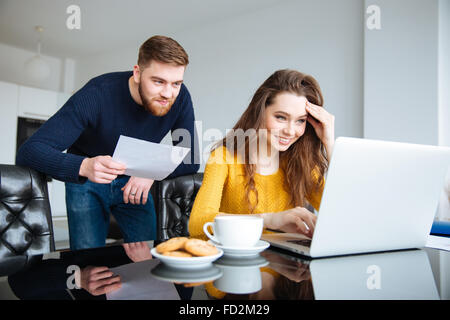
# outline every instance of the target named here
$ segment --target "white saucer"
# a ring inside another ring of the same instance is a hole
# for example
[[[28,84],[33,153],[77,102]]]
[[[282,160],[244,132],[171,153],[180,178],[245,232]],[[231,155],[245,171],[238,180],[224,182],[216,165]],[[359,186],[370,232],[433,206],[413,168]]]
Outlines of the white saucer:
[[[186,269],[186,270],[171,267],[161,262],[156,267],[151,270],[151,274],[156,278],[160,280],[171,282],[189,283],[193,283],[206,282],[213,281],[221,277],[224,273],[219,268],[212,265],[207,266],[203,268]]]
[[[268,248],[271,245],[268,242],[261,240],[258,241],[255,246],[249,247],[240,248],[234,247],[227,247],[215,242],[209,241],[213,244],[219,249],[223,250],[224,254],[224,255],[231,256],[239,257],[254,256]]]
[[[211,266],[213,261],[217,260],[221,256],[225,253],[220,249],[217,250],[219,251],[216,255],[197,257],[187,257],[189,258],[182,257],[178,257],[166,256],[161,254],[156,251],[156,248],[152,248],[151,253],[154,257],[160,260],[160,261],[168,266],[175,268],[182,268],[186,269],[201,268]]]
[[[239,256],[241,257],[236,256],[224,255],[217,260],[213,262],[213,265],[221,267],[229,267],[242,269],[243,268],[258,268],[267,266],[270,262],[258,254],[250,256]]]

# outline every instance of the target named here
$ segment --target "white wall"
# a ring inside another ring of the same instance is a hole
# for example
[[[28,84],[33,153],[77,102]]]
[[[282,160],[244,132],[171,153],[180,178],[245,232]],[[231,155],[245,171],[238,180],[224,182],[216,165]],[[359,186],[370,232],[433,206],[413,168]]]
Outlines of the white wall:
[[[87,83],[92,78],[99,75],[110,72],[132,70],[133,66],[137,63],[138,50],[141,43],[136,43],[135,47],[123,48],[110,52],[97,55],[93,55],[83,58],[77,59],[77,67],[75,73],[75,90],[79,89]],[[146,40],[144,38],[142,42]]]
[[[365,7],[372,5],[378,5],[381,11],[381,30],[370,30],[365,27],[364,70],[364,137],[376,139],[436,145],[438,141],[438,93],[437,89],[438,71],[438,0],[365,0]]]
[[[192,95],[197,120],[203,121],[203,132],[211,128],[218,128],[224,133],[226,128],[231,128],[245,109],[257,87],[275,70],[283,68],[294,68],[312,75],[320,82],[324,96],[326,108],[336,116],[336,135],[363,137],[363,112],[362,108],[363,96],[363,3],[358,0],[335,1],[331,0],[314,1],[299,0],[280,4],[274,7],[213,24],[186,30],[175,34],[167,34],[180,42],[189,54],[190,64],[185,75],[185,82]],[[79,88],[94,75],[117,70],[129,70],[136,62],[139,42],[134,47],[126,48],[100,56],[92,56],[78,61],[78,69],[75,86]],[[210,143],[205,142],[202,150]],[[149,37],[153,33],[149,29]]]
[[[196,102],[198,118],[204,121],[204,128],[231,128],[246,108],[257,87],[271,74],[277,69],[292,68],[312,75],[318,80],[323,92],[326,108],[336,116],[336,135],[361,137],[363,133],[362,122],[363,117],[362,108],[362,72],[363,62],[362,58],[363,22],[361,1],[295,1],[272,8],[243,16],[195,30],[189,30],[178,34],[177,38],[184,44],[191,57],[190,69],[186,76],[186,81]]]
[[[450,146],[450,0],[439,0],[439,21],[438,72],[438,106],[438,122],[439,126],[438,135],[438,143],[442,146]],[[446,179],[446,183],[440,197],[440,201],[437,216],[441,220],[446,220],[450,221],[450,167]]]
[[[24,67],[25,62],[36,54],[35,52],[25,50],[1,43],[0,44],[0,81],[9,82],[27,86],[36,87],[49,90],[58,91],[63,91],[63,74],[64,60],[60,58],[44,55],[42,56],[50,66],[51,72],[49,78],[41,82],[36,82],[27,78]]]
[[[439,57],[438,61],[439,91],[439,131],[438,135],[439,145],[446,146],[450,146],[450,0],[439,0],[439,52],[438,50]]]

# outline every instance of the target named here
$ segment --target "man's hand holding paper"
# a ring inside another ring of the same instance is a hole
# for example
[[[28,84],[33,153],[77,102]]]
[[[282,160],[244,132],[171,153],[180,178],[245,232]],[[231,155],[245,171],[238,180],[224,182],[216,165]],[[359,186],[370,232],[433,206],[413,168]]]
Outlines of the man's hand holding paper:
[[[162,180],[175,170],[186,156],[190,149],[181,147],[159,144],[124,136],[120,136],[113,155],[113,160],[126,166],[125,174],[132,176],[127,184],[122,189],[124,192],[124,203],[140,204],[142,199],[142,204],[146,204],[148,197],[148,193],[155,179],[156,180]]]
[[[122,163],[126,165],[125,175],[155,180],[162,180],[175,170],[187,155],[190,150],[189,148],[180,147],[154,143],[121,135],[115,149],[113,156],[114,161]]]

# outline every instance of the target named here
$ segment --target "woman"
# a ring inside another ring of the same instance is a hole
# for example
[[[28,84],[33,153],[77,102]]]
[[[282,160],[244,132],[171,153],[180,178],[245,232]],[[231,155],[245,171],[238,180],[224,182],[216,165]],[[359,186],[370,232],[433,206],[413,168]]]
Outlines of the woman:
[[[279,70],[274,73],[258,88],[246,110],[230,133],[213,150],[206,166],[202,185],[198,193],[190,215],[189,226],[190,236],[207,239],[202,230],[204,223],[211,221],[219,214],[252,214],[261,216],[264,220],[264,228],[289,232],[299,232],[311,237],[315,228],[316,216],[305,208],[307,201],[318,211],[323,190],[325,173],[334,146],[334,117],[323,108],[323,97],[317,81],[312,77],[294,70]]]

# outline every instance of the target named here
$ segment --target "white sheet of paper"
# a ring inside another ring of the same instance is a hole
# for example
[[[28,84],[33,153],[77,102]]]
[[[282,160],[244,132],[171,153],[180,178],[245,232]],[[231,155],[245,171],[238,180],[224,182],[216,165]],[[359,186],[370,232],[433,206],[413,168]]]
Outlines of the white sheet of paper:
[[[446,237],[440,236],[429,235],[427,240],[426,247],[438,249],[443,250],[450,251],[450,237]]]
[[[113,156],[113,160],[126,164],[127,168],[125,172],[126,175],[150,179],[157,180],[162,180],[172,173],[183,160],[191,149],[187,148],[154,143],[142,140],[121,135],[116,146]]]
[[[150,270],[158,264],[160,260],[152,259],[145,261],[123,265],[115,268],[109,269],[115,274],[121,275],[120,276],[122,284],[121,288],[106,295],[108,300],[181,300],[173,283],[162,281],[157,279],[152,276]]]

